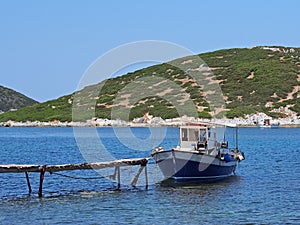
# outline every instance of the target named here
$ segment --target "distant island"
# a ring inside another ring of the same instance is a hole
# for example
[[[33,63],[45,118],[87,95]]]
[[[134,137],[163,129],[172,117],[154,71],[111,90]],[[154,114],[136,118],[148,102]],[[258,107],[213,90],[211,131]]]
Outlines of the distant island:
[[[207,64],[215,76],[215,81],[221,88],[226,106],[226,112],[225,116],[228,120],[237,118],[246,120],[251,115],[262,113],[276,119],[295,121],[299,119],[300,111],[300,48],[273,46],[260,46],[251,48],[238,48],[221,50],[205,53],[199,55]],[[179,117],[178,112],[166,99],[167,95],[177,95],[171,87],[166,87],[167,91],[160,96],[151,96],[140,99],[136,102],[130,100],[126,94],[116,101],[117,96],[124,87],[142,77],[155,76],[170,80],[178,85],[186,92],[197,108],[198,117],[204,120],[213,118],[213,116],[206,98],[207,94],[202,86],[198,84],[185,72],[167,63],[152,66],[114,78],[109,79],[97,84],[86,87],[78,92],[49,101],[41,103],[33,102],[28,106],[15,111],[11,111],[0,114],[0,122],[14,121],[19,122],[33,121],[47,122],[51,121],[68,122],[84,122],[92,119],[90,115],[93,111],[95,119],[110,120],[123,120],[128,122],[141,117],[147,112],[155,117],[165,120]],[[75,94],[79,97],[81,93],[85,93],[85,102],[94,101],[94,106],[85,109],[78,121],[72,121],[72,109]],[[111,109],[116,108],[122,110],[122,106],[130,110],[129,118],[112,118]],[[180,64],[185,64],[186,69],[190,64],[192,69],[192,61],[187,56],[173,61]],[[104,85],[96,96],[92,93],[101,85]],[[4,106],[3,99],[0,103],[0,107]]]
[[[3,113],[9,111],[14,111],[24,107],[33,105],[38,103],[38,102],[16,91],[6,87],[0,85],[0,113]]]

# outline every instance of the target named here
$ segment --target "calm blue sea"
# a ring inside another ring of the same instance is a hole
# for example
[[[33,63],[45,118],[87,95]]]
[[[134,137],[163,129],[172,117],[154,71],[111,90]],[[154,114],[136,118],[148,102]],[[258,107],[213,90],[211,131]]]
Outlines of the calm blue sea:
[[[136,188],[131,188],[130,183],[140,167],[126,167],[121,170],[122,185],[119,190],[114,180],[104,178],[114,173],[114,169],[107,169],[100,172],[92,171],[77,171],[61,172],[57,174],[45,174],[44,188],[42,200],[37,197],[39,182],[39,173],[29,173],[33,193],[29,196],[25,177],[23,173],[0,174],[0,224],[300,224],[300,128],[259,129],[255,128],[239,128],[239,147],[245,152],[246,160],[240,163],[236,176],[222,181],[211,183],[194,184],[161,183],[161,173],[151,160],[148,165],[149,189],[145,189],[144,173],[142,173]],[[76,142],[72,128],[0,128],[0,164],[53,164],[82,163],[87,159],[97,161],[108,156],[116,159],[148,156],[158,140],[163,140],[163,144],[169,147],[176,146],[178,142],[178,128],[170,128],[162,130],[156,129],[151,131],[147,128],[134,128],[130,130],[138,139],[131,139],[127,129],[123,128],[117,131],[111,128],[99,128],[91,132],[85,128],[79,131],[87,135]],[[97,134],[98,139],[89,137],[92,132]],[[68,178],[60,175],[67,175],[73,178]],[[115,137],[122,135],[122,139]]]

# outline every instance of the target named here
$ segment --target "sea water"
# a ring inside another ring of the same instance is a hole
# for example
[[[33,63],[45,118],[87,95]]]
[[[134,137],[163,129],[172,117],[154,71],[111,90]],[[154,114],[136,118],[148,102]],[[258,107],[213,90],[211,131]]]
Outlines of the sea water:
[[[122,187],[118,188],[115,180],[108,177],[114,174],[114,168],[101,171],[70,171],[53,174],[46,173],[43,185],[43,198],[38,198],[39,173],[29,173],[33,193],[29,195],[25,175],[21,173],[0,174],[0,224],[300,224],[300,128],[263,129],[253,128],[239,128],[239,148],[245,152],[246,160],[241,162],[238,167],[236,176],[216,182],[202,183],[189,183],[161,182],[162,176],[156,165],[150,160],[148,167],[149,188],[145,189],[145,173],[141,173],[136,189],[129,184],[137,173],[139,166],[121,168]],[[90,138],[88,129],[82,128],[79,132],[89,134],[81,137],[86,143],[79,140],[71,128],[0,128],[0,150],[1,164],[36,164],[43,165],[81,163],[91,159],[99,160],[99,155],[108,155],[114,159],[142,157],[149,156],[152,148],[162,141],[162,145],[169,147],[175,147],[178,143],[178,128],[159,129],[137,128],[118,130],[111,128],[98,128],[91,133],[97,134],[97,138]]]

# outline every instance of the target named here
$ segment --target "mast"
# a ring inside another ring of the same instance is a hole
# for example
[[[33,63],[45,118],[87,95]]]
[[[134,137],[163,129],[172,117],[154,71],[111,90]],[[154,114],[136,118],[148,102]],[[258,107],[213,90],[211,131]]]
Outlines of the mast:
[[[238,149],[238,127],[236,125],[236,149]]]

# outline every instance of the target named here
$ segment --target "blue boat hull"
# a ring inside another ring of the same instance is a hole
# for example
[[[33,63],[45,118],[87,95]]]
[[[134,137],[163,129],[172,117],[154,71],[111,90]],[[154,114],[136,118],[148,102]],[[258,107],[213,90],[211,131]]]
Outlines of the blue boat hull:
[[[159,165],[160,169],[166,178],[181,179],[215,179],[227,177],[233,175],[237,164],[237,160],[233,159],[230,161],[226,161],[222,160],[218,157],[205,155],[198,153],[193,153],[181,151],[176,151],[173,150],[169,151],[157,152],[154,156],[156,163]]]

